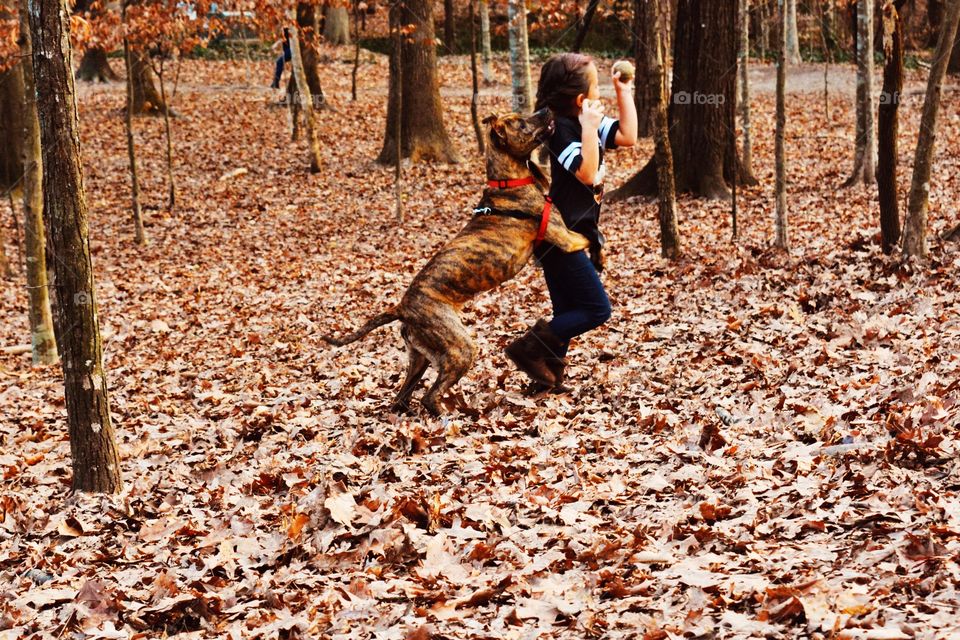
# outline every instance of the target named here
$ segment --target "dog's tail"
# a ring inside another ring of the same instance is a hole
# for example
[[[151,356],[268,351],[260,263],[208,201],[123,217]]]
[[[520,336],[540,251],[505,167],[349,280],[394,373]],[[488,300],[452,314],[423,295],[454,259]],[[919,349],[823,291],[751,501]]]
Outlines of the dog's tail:
[[[354,332],[338,338],[328,335],[321,337],[324,341],[335,346],[343,346],[358,341],[377,328],[401,319],[395,306],[388,311],[380,314],[372,318],[360,328]]]

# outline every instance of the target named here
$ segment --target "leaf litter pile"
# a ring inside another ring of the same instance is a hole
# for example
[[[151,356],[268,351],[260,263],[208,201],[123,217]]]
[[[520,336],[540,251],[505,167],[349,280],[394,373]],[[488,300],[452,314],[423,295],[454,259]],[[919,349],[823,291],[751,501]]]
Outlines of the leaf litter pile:
[[[31,368],[28,355],[0,355],[0,471],[0,638],[748,638],[948,638],[960,632],[960,478],[956,436],[960,413],[960,252],[938,235],[960,222],[960,93],[947,90],[931,193],[932,263],[907,267],[879,253],[875,186],[838,189],[852,165],[852,90],[833,91],[827,116],[818,87],[790,93],[788,141],[792,254],[768,250],[772,229],[773,95],[759,90],[754,102],[756,188],[740,193],[740,240],[730,243],[729,203],[680,199],[685,258],[673,264],[659,258],[655,202],[633,200],[604,206],[612,321],[575,343],[570,355],[571,394],[529,399],[501,351],[505,343],[550,310],[541,273],[531,264],[517,279],[471,303],[464,316],[480,347],[476,365],[455,389],[445,419],[391,415],[387,410],[406,363],[396,325],[346,348],[329,348],[318,336],[352,328],[395,301],[427,258],[466,222],[485,179],[469,121],[469,67],[463,58],[440,59],[447,125],[465,162],[405,167],[404,224],[395,224],[392,169],[374,164],[383,135],[386,62],[378,57],[361,67],[359,102],[349,101],[349,65],[328,57],[322,78],[337,110],[320,113],[325,172],[310,176],[304,140],[290,144],[288,115],[263,86],[271,65],[192,61],[184,65],[174,121],[179,206],[165,213],[162,121],[136,120],[150,246],[132,244],[120,84],[81,87],[80,105],[93,250],[114,422],[120,439],[125,489],[121,496],[73,495],[59,367]],[[0,338],[4,347],[27,341],[26,296],[21,273],[0,299]],[[925,78],[910,75],[902,112],[901,193],[905,197]],[[643,140],[636,150],[611,154],[609,185],[623,182],[650,157],[651,143]],[[500,85],[483,91],[480,114],[509,109],[507,64],[497,60]]]

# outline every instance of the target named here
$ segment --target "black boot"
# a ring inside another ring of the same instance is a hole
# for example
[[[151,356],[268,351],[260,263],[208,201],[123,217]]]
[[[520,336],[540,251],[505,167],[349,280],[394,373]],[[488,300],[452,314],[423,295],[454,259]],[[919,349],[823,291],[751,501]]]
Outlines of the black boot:
[[[535,386],[540,390],[552,389],[562,384],[565,361],[560,355],[564,346],[563,341],[555,335],[547,322],[541,319],[529,331],[506,347],[505,353],[514,364],[531,378]]]

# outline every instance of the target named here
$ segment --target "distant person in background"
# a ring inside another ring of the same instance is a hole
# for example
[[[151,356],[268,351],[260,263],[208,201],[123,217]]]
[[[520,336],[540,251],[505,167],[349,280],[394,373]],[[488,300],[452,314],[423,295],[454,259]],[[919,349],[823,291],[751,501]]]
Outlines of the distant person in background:
[[[276,60],[275,72],[271,88],[275,89],[279,89],[280,83],[284,68],[286,62],[290,61],[292,57],[290,41],[290,32],[288,27],[283,27],[283,38],[275,42],[271,47],[271,51],[276,52],[282,45],[282,53]]]

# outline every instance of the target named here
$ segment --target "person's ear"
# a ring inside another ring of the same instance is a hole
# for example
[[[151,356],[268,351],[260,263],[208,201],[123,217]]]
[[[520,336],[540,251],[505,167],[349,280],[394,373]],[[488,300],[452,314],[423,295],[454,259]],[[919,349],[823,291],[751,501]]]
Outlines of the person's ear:
[[[582,110],[583,105],[584,101],[586,98],[586,94],[578,94],[578,95],[575,101],[578,110]]]

